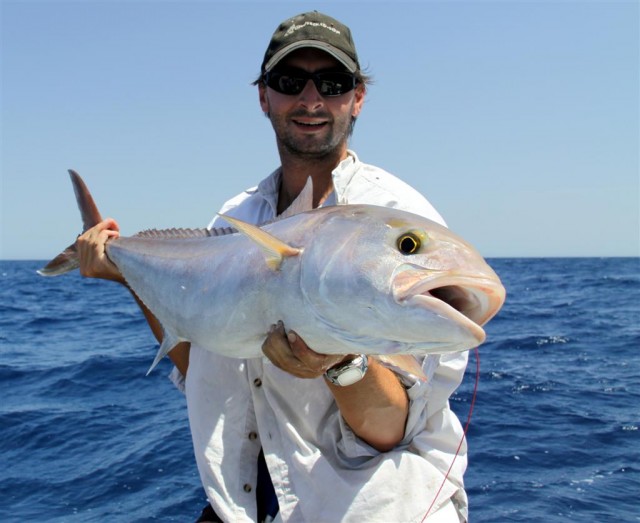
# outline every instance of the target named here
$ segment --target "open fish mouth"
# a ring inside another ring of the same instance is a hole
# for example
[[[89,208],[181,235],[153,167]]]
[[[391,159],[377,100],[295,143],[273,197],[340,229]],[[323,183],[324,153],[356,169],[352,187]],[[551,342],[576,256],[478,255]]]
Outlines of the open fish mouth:
[[[481,344],[485,338],[485,333],[482,328],[498,311],[504,301],[504,289],[498,280],[483,274],[478,275],[458,274],[453,271],[437,271],[409,268],[404,267],[399,270],[393,280],[393,294],[397,302],[414,305],[427,309],[454,322],[467,331]]]

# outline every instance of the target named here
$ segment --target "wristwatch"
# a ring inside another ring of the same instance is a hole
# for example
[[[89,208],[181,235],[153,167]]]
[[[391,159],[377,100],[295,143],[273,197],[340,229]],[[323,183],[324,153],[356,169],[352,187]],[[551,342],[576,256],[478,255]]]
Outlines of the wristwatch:
[[[351,385],[363,379],[368,369],[368,358],[366,354],[361,354],[354,357],[354,359],[344,362],[327,370],[324,375],[327,380],[336,385],[344,387]]]

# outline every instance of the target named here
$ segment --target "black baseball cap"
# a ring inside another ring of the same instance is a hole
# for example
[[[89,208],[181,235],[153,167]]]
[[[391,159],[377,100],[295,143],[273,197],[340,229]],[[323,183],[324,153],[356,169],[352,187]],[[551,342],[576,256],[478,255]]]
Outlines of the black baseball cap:
[[[262,74],[270,71],[286,56],[294,50],[307,47],[315,48],[328,53],[342,63],[349,72],[354,73],[360,69],[354,42],[349,28],[337,20],[317,11],[300,14],[281,23],[274,33],[265,54],[261,68]]]

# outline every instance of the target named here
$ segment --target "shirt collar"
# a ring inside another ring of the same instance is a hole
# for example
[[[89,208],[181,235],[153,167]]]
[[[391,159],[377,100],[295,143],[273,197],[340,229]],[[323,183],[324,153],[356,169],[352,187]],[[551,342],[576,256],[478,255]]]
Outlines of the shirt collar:
[[[351,150],[347,150],[348,157],[341,161],[332,173],[336,204],[341,204],[345,203],[345,199],[344,195],[348,186],[359,167],[360,163],[359,159],[355,152]]]
[[[338,165],[332,172],[332,177],[335,195],[335,200],[337,204],[344,203],[344,194],[348,185],[356,172],[360,162],[355,152],[351,150],[347,150],[347,158],[341,161]],[[269,205],[273,211],[273,215],[277,216],[277,206],[279,191],[282,175],[282,169],[279,167],[266,178],[261,181],[258,186],[258,192]]]
[[[259,183],[257,190],[262,197],[270,206],[274,216],[277,216],[277,206],[279,191],[282,175],[282,171],[281,167],[279,167]]]

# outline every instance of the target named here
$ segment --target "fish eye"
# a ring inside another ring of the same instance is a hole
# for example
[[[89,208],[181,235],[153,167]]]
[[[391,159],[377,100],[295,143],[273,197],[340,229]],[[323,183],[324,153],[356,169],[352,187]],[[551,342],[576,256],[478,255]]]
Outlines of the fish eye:
[[[420,248],[421,244],[421,240],[419,236],[411,232],[408,232],[403,234],[398,238],[397,242],[397,246],[399,250],[402,254],[408,255],[415,254]]]

